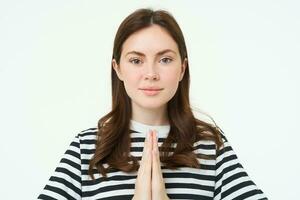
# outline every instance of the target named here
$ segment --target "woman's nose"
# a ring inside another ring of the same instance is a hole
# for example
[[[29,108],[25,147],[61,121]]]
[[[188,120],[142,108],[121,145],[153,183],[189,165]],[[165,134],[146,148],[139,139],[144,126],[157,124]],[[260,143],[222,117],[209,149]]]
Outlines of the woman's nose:
[[[146,76],[145,74],[146,79],[157,80],[159,79],[159,74],[155,71],[155,67],[154,64],[149,64],[151,65],[146,66],[146,70],[145,72]]]
[[[159,79],[159,75],[156,73],[149,73],[147,74],[146,75],[146,79],[157,80]]]

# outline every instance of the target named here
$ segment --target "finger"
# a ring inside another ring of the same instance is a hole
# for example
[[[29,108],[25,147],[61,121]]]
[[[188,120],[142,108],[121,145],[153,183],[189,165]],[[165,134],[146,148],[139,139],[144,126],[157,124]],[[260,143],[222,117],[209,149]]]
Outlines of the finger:
[[[146,132],[146,138],[145,138],[143,151],[142,158],[143,162],[147,157],[147,152],[148,154],[150,149],[151,151],[151,141],[152,143],[151,138],[151,132],[150,130],[147,134]]]
[[[160,162],[159,152],[157,136],[157,131],[154,131],[153,134],[153,145],[152,162],[153,168],[152,168],[154,176],[160,178],[158,179],[162,179],[161,167]]]
[[[150,176],[151,176],[151,162],[152,156],[151,158],[152,144],[152,135],[150,131],[149,131],[146,136],[145,142],[144,144],[144,148],[142,156],[141,163],[142,173],[146,174]]]

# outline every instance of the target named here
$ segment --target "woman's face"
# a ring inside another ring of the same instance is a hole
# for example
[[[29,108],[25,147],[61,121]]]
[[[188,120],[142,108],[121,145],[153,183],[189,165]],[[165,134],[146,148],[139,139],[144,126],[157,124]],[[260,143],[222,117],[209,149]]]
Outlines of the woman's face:
[[[131,98],[133,106],[139,106],[148,109],[154,109],[164,107],[171,98],[175,95],[179,82],[183,77],[187,60],[182,63],[178,48],[176,43],[170,35],[163,28],[158,25],[151,25],[151,26],[140,30],[134,33],[127,38],[123,44],[119,66],[117,64],[113,58],[112,64],[120,80],[123,81],[125,89],[129,97]],[[160,89],[155,91],[144,90],[148,88]]]

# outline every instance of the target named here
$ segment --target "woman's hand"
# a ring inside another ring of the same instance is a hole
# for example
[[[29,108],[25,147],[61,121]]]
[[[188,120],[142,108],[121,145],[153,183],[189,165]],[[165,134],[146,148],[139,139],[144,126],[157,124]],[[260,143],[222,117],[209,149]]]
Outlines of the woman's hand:
[[[145,142],[140,165],[138,172],[136,181],[135,185],[135,189],[134,196],[132,200],[152,200],[151,193],[151,174],[152,160],[151,162],[152,156],[152,136],[151,132],[147,134]]]
[[[135,186],[135,191],[134,195],[133,200],[169,200],[165,190],[165,186],[161,170],[160,160],[159,153],[157,137],[157,131],[150,131],[147,135],[142,156],[140,167],[139,169]]]
[[[153,140],[152,147],[152,199],[155,200],[169,200],[165,189],[165,185],[162,174],[161,169],[159,151],[158,147],[157,132],[155,131],[153,132],[152,133],[152,142]]]

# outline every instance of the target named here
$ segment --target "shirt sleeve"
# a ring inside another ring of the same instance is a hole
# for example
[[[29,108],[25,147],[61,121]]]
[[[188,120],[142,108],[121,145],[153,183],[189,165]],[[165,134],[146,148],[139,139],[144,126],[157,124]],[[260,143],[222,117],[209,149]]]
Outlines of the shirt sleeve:
[[[267,200],[267,197],[265,195],[250,178],[239,161],[236,155],[227,139],[223,133],[222,138],[225,145],[217,152],[216,163],[216,179],[214,195],[214,200],[245,200],[243,199],[252,200]]]
[[[77,135],[70,144],[68,148],[64,154],[53,174],[48,181],[46,185],[43,189],[41,193],[38,197],[38,199],[50,200],[59,199],[63,199],[74,200],[81,199],[81,165],[80,142],[79,135]]]

